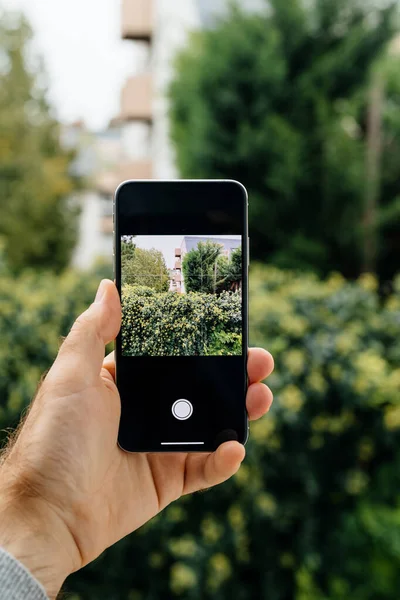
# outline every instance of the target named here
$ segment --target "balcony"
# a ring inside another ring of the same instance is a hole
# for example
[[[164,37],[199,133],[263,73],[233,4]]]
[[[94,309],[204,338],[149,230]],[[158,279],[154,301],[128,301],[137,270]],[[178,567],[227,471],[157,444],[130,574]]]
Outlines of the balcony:
[[[132,40],[150,40],[153,32],[153,0],[123,0],[122,5],[122,13],[121,34],[123,39]]]
[[[152,121],[152,103],[153,93],[152,78],[150,74],[142,74],[129,78],[126,82],[122,90],[121,97],[121,112],[120,116],[122,120],[129,121],[136,120],[150,122]]]
[[[182,264],[180,260],[176,260],[175,263],[175,267],[173,268],[178,269],[180,270],[182,268]]]
[[[102,217],[100,224],[100,230],[102,234],[109,235],[113,233],[113,220],[112,216],[105,216],[107,217]]]
[[[152,179],[152,161],[148,159],[134,161],[120,165],[112,171],[109,171],[98,176],[96,180],[96,187],[99,192],[106,195],[113,195],[119,184],[123,181],[133,179]]]
[[[152,179],[152,161],[148,159],[134,161],[133,162],[122,165],[118,171],[118,175],[120,179],[120,182],[125,180],[132,179]]]
[[[180,258],[182,254],[182,252],[181,248],[176,248],[175,251],[175,257],[178,258],[178,257]]]

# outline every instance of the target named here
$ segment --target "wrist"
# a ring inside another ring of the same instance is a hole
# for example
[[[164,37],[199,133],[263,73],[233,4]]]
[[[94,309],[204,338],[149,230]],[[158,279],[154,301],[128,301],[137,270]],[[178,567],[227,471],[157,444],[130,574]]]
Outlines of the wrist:
[[[75,571],[78,551],[70,533],[66,529],[53,509],[39,505],[39,501],[28,498],[17,498],[13,500],[0,496],[0,546],[25,566],[33,576],[41,583],[50,599],[55,598],[68,575]]]

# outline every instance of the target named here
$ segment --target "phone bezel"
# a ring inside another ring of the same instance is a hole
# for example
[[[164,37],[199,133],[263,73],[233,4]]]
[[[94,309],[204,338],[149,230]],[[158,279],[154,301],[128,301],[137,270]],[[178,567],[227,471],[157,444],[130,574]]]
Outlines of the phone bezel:
[[[121,298],[121,265],[120,242],[120,217],[118,207],[118,203],[121,192],[127,186],[142,184],[153,186],[159,195],[162,186],[186,184],[197,186],[203,186],[208,184],[214,185],[234,185],[240,187],[244,199],[242,216],[243,222],[243,238],[242,245],[243,267],[242,296],[242,311],[243,327],[242,334],[245,386],[246,391],[248,386],[247,369],[248,347],[248,279],[249,257],[248,212],[248,194],[246,189],[239,181],[222,179],[220,180],[127,180],[121,183],[116,190],[114,197],[113,208],[114,244],[114,275],[117,288]],[[123,450],[129,452],[167,453],[176,452],[211,452],[210,448],[183,449],[179,448],[175,449],[171,448],[166,449],[149,447],[144,450],[132,450],[121,445],[119,439],[118,443]],[[119,361],[123,358],[121,348],[121,333],[119,333],[115,342],[116,383],[118,387],[118,369]],[[249,437],[249,421],[244,400],[244,438],[237,441],[245,445]]]

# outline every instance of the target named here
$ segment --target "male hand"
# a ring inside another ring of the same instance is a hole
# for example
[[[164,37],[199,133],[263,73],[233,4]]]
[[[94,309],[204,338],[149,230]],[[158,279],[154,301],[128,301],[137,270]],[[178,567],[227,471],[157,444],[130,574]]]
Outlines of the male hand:
[[[113,282],[104,280],[100,285],[95,302],[78,318],[60,350],[57,358],[42,385],[15,442],[6,451],[0,471],[0,545],[25,564],[43,585],[50,597],[55,597],[66,576],[92,561],[108,547],[139,527],[180,496],[219,484],[235,474],[245,456],[245,448],[236,441],[225,442],[212,454],[127,454],[117,446],[120,411],[120,400],[115,381],[115,367],[113,354],[104,359],[104,345],[116,337],[120,327],[121,315],[119,295]],[[262,349],[251,349],[248,360],[249,387],[247,397],[247,410],[251,420],[258,419],[268,411],[272,402],[272,393],[261,381],[271,373],[274,364],[271,355]],[[152,392],[149,380],[149,398]]]

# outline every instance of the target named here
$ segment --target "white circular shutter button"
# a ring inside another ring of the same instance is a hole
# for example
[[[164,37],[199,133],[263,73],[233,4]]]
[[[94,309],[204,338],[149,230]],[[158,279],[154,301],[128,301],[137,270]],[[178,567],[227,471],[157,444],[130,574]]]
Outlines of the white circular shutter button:
[[[172,412],[175,418],[179,420],[186,420],[190,418],[193,413],[193,406],[188,400],[184,399],[180,399],[175,401],[172,407]]]

